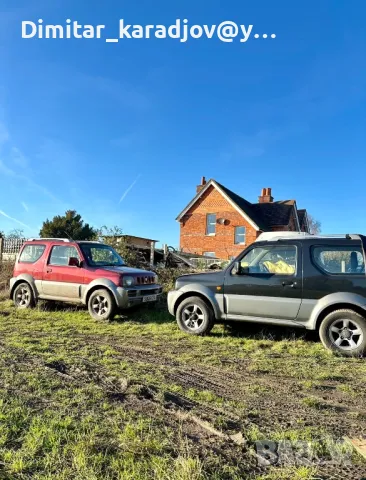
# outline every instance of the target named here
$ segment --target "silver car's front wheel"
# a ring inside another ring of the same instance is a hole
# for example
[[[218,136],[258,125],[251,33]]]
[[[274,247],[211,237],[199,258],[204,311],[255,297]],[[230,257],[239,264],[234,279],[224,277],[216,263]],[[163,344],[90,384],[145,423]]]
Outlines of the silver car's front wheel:
[[[189,297],[182,301],[182,303],[178,306],[176,314],[177,323],[183,332],[197,335],[203,335],[210,332],[214,324],[214,315],[211,306],[206,301],[199,297]]]
[[[366,354],[366,321],[364,317],[354,311],[346,309],[348,310],[340,310],[330,313],[322,322],[319,333],[323,344],[328,348],[341,354],[349,356],[361,356]]]
[[[186,307],[182,312],[182,319],[188,330],[197,331],[201,327],[204,322],[205,318],[204,312],[202,310],[199,305],[195,304],[191,304]]]

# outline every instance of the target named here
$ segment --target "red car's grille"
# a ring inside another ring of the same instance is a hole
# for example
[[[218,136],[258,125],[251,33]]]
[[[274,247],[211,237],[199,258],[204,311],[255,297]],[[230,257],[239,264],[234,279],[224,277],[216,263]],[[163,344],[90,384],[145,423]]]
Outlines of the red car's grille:
[[[140,276],[136,277],[136,284],[139,285],[150,285],[155,283],[155,277],[153,276]]]

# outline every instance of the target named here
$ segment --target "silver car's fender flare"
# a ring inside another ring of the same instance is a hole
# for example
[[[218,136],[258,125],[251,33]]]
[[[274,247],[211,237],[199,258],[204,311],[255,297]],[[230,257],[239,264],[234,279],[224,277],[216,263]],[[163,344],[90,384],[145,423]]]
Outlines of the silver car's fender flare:
[[[336,310],[338,305],[340,309],[341,308],[347,308],[352,309],[352,306],[362,310],[363,310],[366,318],[366,298],[360,295],[352,293],[346,292],[336,292],[328,295],[320,299],[316,304],[314,308],[311,313],[309,321],[309,326],[311,329],[315,329],[319,326],[318,323],[324,314],[324,312],[331,308],[332,310]]]
[[[223,294],[221,293],[216,295],[207,287],[203,285],[196,283],[187,284],[179,288],[180,295],[176,297],[175,306],[175,311],[177,303],[181,303],[182,297],[187,298],[190,296],[201,296],[205,298],[212,307],[214,313],[217,320],[222,318],[223,306]]]

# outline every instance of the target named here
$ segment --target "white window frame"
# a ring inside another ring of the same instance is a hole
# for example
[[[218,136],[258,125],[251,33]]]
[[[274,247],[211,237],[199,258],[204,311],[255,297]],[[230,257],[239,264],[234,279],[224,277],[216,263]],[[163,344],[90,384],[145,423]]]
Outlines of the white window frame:
[[[216,235],[216,221],[217,215],[214,213],[208,213],[206,216],[206,235],[208,236],[212,236]],[[213,226],[214,228],[214,232],[209,232],[209,226]],[[209,218],[210,216],[214,216],[214,220],[213,222],[209,222]]]
[[[246,227],[244,226],[235,226],[234,233],[234,244],[237,245],[245,245],[246,243]],[[240,228],[242,228],[244,229],[244,233],[242,234],[238,234],[236,230]],[[243,236],[243,242],[237,242],[237,236]]]

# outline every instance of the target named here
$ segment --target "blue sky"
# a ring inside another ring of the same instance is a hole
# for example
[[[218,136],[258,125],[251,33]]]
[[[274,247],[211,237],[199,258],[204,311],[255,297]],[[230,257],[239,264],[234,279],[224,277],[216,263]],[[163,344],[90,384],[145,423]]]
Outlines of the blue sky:
[[[200,177],[213,178],[251,201],[256,201],[262,187],[272,187],[275,200],[295,198],[299,205],[321,221],[324,232],[366,232],[365,198],[366,150],[366,44],[365,25],[366,5],[363,0],[343,1],[224,1],[107,1],[83,0],[26,1],[2,0],[0,7],[0,210],[13,219],[0,215],[0,230],[23,228],[27,236],[37,235],[43,220],[75,208],[93,226],[118,225],[127,233],[155,238],[174,246],[178,246],[179,226],[174,219],[193,196]],[[190,24],[216,24],[228,20],[253,27],[253,32],[276,34],[276,39],[251,38],[245,43],[225,43],[216,39],[191,39],[184,43],[171,39],[127,39],[111,45],[102,40],[21,39],[21,21],[36,21],[40,18],[50,24],[64,24],[67,18],[86,24],[105,24],[110,37],[116,35],[121,17],[126,23],[171,25],[177,18],[188,19]]]

